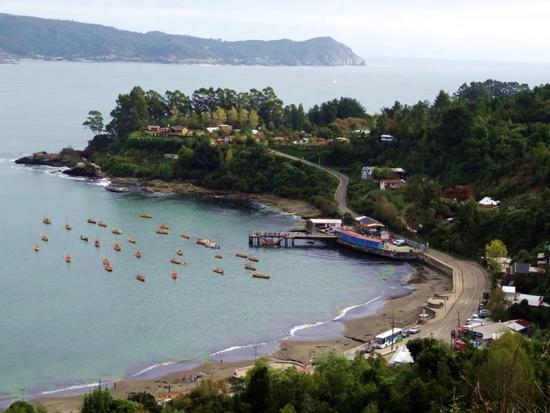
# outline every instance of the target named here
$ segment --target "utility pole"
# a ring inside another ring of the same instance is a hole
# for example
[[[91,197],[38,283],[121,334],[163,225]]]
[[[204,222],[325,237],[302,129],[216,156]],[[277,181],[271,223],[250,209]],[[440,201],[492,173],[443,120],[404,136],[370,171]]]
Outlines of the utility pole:
[[[391,349],[393,352],[394,344],[394,336],[395,320],[393,310],[392,311],[392,315],[391,319],[392,323],[391,328]]]

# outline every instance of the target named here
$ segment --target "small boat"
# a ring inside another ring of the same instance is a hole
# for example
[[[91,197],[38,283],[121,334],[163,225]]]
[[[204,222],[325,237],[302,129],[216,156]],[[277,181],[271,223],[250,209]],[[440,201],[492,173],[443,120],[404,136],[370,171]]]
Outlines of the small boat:
[[[64,258],[66,259],[64,260],[68,263],[71,263],[72,262],[72,258],[71,255],[67,254],[66,254]]]
[[[180,261],[175,258],[173,258],[169,261],[173,264],[180,265],[182,264],[181,261]]]
[[[148,213],[141,213],[140,216],[141,218],[150,219],[152,218],[152,215]]]
[[[200,245],[204,245],[209,241],[206,239],[198,238],[200,239],[197,239],[196,243]]]
[[[120,244],[116,243],[113,246],[114,250],[118,252],[120,252],[122,248],[121,248]]]
[[[176,250],[176,254],[180,256],[184,255],[183,254],[183,250],[179,248],[177,249]]]
[[[132,244],[135,244],[136,242],[136,240],[132,237],[128,237],[127,241]]]
[[[96,248],[100,248],[100,241],[97,239],[96,239],[94,244]]]
[[[98,227],[99,226],[104,228],[108,226],[107,225],[105,222],[101,221],[99,221],[98,223]]]
[[[70,230],[72,229],[71,225],[67,223],[66,225],[65,223],[65,229],[69,231]]]
[[[259,262],[259,258],[256,256],[250,256],[247,258],[251,261],[255,262]]]
[[[178,273],[174,270],[170,272],[170,275],[173,280],[176,280],[178,277]]]
[[[49,239],[47,235],[46,234],[42,234],[40,238],[43,241],[47,241],[45,242],[49,241]]]
[[[164,224],[160,224],[159,227],[161,229],[169,230],[170,229],[168,225]]]
[[[33,249],[35,252],[39,252],[40,248],[41,247],[37,244],[35,244],[33,245]]]
[[[162,235],[168,235],[169,233],[169,231],[165,229],[160,228],[158,229],[157,229],[156,233]]]
[[[140,274],[136,274],[136,280],[140,281],[141,282],[145,282],[146,280],[145,276]]]
[[[253,271],[256,271],[256,267],[249,263],[246,263],[244,266],[245,269]]]
[[[104,265],[104,269],[109,272],[112,272],[113,270],[111,266],[109,265]]]
[[[266,279],[270,279],[270,275],[263,273],[254,272],[252,276],[254,278]]]
[[[234,255],[237,257],[246,259],[249,257],[245,254],[240,252],[238,252]]]
[[[190,238],[189,234],[185,233],[181,233],[179,234],[181,238],[188,239]]]
[[[119,228],[113,228],[112,231],[113,234],[120,235],[122,234],[122,230]]]
[[[91,218],[88,218],[87,221],[87,223],[92,224],[96,224],[97,222],[97,221]]]
[[[49,225],[50,223],[51,225],[51,221],[47,216],[45,217],[44,217],[42,222],[45,224]]]
[[[217,273],[221,275],[225,274],[224,273],[224,270],[220,268],[216,267],[214,269],[213,267],[213,272]]]
[[[211,241],[208,241],[204,246],[208,248],[215,249],[219,249],[221,248],[220,245],[215,242]]]
[[[219,254],[216,254],[215,257],[217,259],[223,259],[223,255]]]
[[[106,258],[104,258],[102,262],[103,265],[106,266],[110,266],[110,263],[108,259]]]
[[[142,255],[140,250],[136,250],[134,254],[136,258],[141,258]]]
[[[87,235],[82,234],[81,236],[80,234],[80,239],[86,242],[88,242],[89,239],[88,239]]]

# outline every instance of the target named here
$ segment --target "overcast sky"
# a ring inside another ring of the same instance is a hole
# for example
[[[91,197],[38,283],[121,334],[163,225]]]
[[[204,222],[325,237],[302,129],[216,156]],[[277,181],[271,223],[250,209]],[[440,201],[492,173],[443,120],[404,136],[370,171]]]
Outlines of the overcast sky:
[[[280,0],[267,2],[260,0],[62,0],[0,0],[0,12],[97,23],[140,32],[158,30],[170,33],[235,40],[240,39],[269,39],[288,38],[299,40],[317,36],[331,36],[348,45],[360,56],[378,56],[517,61],[550,61],[550,0],[408,0],[377,1],[365,0],[316,0],[312,1]]]

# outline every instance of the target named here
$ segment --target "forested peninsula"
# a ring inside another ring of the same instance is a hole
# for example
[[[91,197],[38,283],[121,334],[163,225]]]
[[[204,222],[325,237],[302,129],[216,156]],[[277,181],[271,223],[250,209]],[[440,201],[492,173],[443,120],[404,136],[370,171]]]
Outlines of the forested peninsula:
[[[302,105],[284,104],[271,88],[240,93],[229,89],[202,88],[189,95],[177,90],[162,94],[137,87],[119,96],[106,127],[100,113],[91,111],[85,123],[96,135],[87,148],[68,163],[74,167],[83,156],[109,176],[189,182],[202,187],[251,193],[268,193],[312,202],[326,215],[337,214],[333,196],[336,181],[323,172],[295,161],[281,159],[272,153],[274,149],[337,168],[350,176],[349,203],[356,211],[383,220],[395,230],[426,241],[435,247],[470,257],[482,256],[484,245],[494,238],[502,239],[514,256],[528,258],[543,246],[550,229],[550,85],[531,88],[521,84],[488,81],[465,84],[451,96],[442,90],[432,102],[423,101],[413,105],[394,104],[372,115],[354,98],[340,98],[316,105],[306,111]],[[19,160],[23,163],[43,163],[37,156]],[[478,202],[484,198],[494,199],[495,205],[483,205]],[[380,184],[400,180],[389,190]],[[375,176],[365,176],[365,167],[370,167]]]
[[[143,33],[120,30],[112,27],[71,21],[12,15],[0,13],[0,62],[21,58],[30,59],[85,61],[122,61],[203,64],[247,65],[331,66],[350,65],[365,65],[364,60],[358,56],[347,46],[329,37],[318,37],[303,41],[294,41],[286,39],[267,41],[255,40],[227,41],[189,36],[168,34],[158,31]]]

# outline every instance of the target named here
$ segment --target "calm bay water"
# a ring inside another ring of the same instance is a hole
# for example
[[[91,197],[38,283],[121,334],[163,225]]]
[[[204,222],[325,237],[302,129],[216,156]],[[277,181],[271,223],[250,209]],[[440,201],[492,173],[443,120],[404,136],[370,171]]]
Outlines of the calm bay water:
[[[154,363],[175,360],[198,360],[229,347],[258,343],[271,343],[288,335],[295,326],[333,319],[343,309],[400,291],[403,277],[411,271],[410,265],[380,261],[333,249],[252,250],[261,257],[259,269],[273,275],[271,280],[252,280],[234,254],[238,249],[248,253],[247,233],[256,229],[288,229],[298,222],[294,217],[260,207],[198,197],[121,195],[109,193],[96,183],[64,177],[53,168],[29,168],[14,165],[12,161],[18,155],[39,150],[57,150],[64,146],[83,147],[88,136],[80,125],[88,110],[98,109],[106,113],[113,107],[117,94],[137,85],[161,91],[178,88],[188,93],[201,86],[220,86],[243,90],[271,85],[285,102],[302,102],[307,106],[338,96],[355,96],[372,111],[397,99],[405,103],[432,98],[440,88],[454,90],[465,81],[493,78],[538,84],[546,81],[549,66],[395,61],[383,60],[366,67],[332,68],[301,68],[169,66],[152,64],[23,62],[17,65],[0,65],[0,227],[2,231],[0,259],[0,392],[12,393],[24,388],[31,392],[133,374]],[[176,236],[179,231],[220,241],[225,259],[217,262],[212,251]],[[106,230],[84,223],[88,215],[123,228],[122,253],[115,253],[110,245],[118,238]],[[180,277],[175,283],[169,278],[170,260],[177,247],[182,247],[191,266],[179,269]],[[139,262],[133,255],[134,248],[125,241],[127,235],[135,236],[144,255]],[[172,225],[172,234],[161,238],[153,232],[159,222]],[[32,246],[46,230],[51,240],[37,254]],[[112,274],[103,271],[101,258],[108,257],[115,268]],[[146,284],[137,283],[133,276],[138,270],[148,276]],[[227,274],[221,277],[211,272],[213,265],[222,266]],[[145,221],[137,217],[141,211],[151,212],[155,219]],[[46,213],[54,222],[48,229],[40,222]],[[70,251],[75,261],[67,266],[62,257]],[[96,236],[104,243],[99,251],[92,246]],[[87,244],[77,238],[86,232],[92,242]],[[63,229],[65,221],[74,225],[70,233]]]

